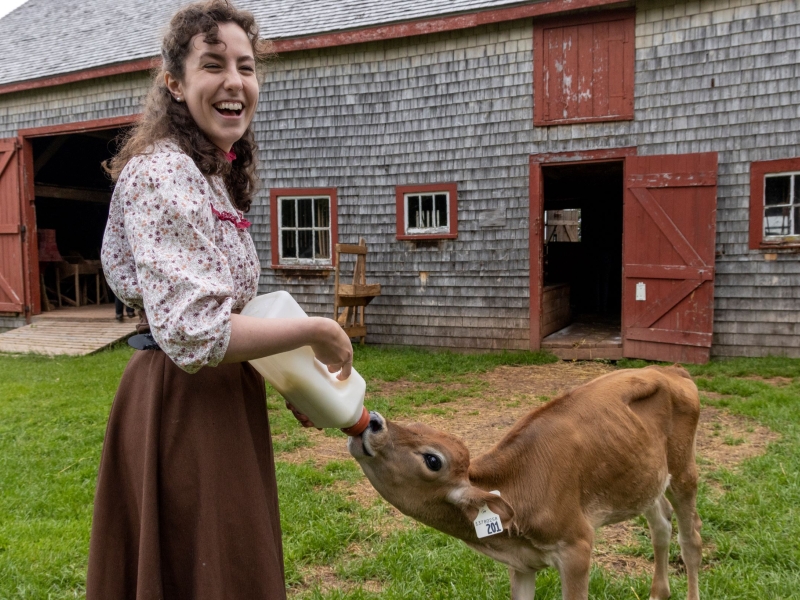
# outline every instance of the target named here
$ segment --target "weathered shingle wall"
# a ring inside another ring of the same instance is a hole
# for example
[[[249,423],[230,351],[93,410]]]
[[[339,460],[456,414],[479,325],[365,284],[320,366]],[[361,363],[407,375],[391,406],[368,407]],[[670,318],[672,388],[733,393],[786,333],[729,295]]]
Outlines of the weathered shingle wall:
[[[14,136],[21,129],[49,126],[91,120],[126,116],[139,113],[141,109],[141,101],[149,86],[149,75],[145,73],[134,73],[58,86],[0,95],[0,138]]]
[[[263,147],[262,176],[266,187],[337,187],[339,242],[356,243],[363,236],[369,245],[368,279],[382,284],[382,295],[367,308],[369,339],[374,343],[483,348],[528,348],[528,158],[532,121],[531,28],[528,20],[445,34],[286,55],[274,68],[263,89],[256,125]],[[442,241],[432,247],[396,240],[395,185],[458,182],[458,239]],[[277,273],[269,268],[268,238],[269,220],[266,189],[252,211],[257,214],[254,232],[263,258],[262,292],[286,287],[313,314],[331,315],[333,300],[332,279],[309,279]],[[481,217],[499,208],[506,220],[490,228]]]

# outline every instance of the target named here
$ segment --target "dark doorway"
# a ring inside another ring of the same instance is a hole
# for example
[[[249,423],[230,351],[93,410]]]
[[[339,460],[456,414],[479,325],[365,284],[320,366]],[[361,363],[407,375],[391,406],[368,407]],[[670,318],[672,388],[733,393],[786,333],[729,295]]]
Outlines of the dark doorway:
[[[573,337],[583,344],[610,344],[620,347],[623,202],[623,161],[563,165],[542,165],[544,222],[543,325],[544,346],[559,339],[565,344],[575,344]]]
[[[39,259],[42,279],[48,294],[42,298],[53,305],[94,303],[100,298],[102,302],[114,302],[102,281],[102,270],[99,266],[100,250],[108,214],[113,185],[102,166],[103,162],[113,156],[117,149],[117,139],[122,130],[116,128],[104,130],[39,137],[32,139],[36,220],[39,243]],[[67,265],[80,264],[80,276],[66,277],[70,269]],[[98,269],[99,276],[91,277],[94,268]]]

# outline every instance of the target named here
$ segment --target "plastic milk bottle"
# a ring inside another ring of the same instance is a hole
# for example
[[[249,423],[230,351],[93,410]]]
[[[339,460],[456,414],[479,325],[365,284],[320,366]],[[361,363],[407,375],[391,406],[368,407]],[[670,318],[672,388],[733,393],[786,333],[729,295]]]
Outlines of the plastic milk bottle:
[[[366,384],[363,378],[353,369],[348,379],[341,381],[316,359],[310,346],[305,346],[294,350],[249,361],[253,366],[281,395],[299,411],[309,417],[316,427],[327,428],[339,428],[349,435],[359,435],[369,424],[369,413],[363,405]],[[242,310],[242,315],[264,318],[307,318],[306,314],[290,294],[284,291],[279,291],[259,296],[249,302]]]

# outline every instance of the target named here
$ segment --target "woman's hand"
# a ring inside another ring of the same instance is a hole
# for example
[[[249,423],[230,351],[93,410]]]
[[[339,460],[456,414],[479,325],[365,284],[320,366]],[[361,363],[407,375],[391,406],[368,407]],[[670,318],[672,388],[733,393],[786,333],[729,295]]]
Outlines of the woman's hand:
[[[305,415],[297,410],[293,405],[286,401],[285,404],[287,409],[289,409],[297,420],[305,428],[310,428],[315,427],[314,423]],[[322,428],[316,427],[317,430],[321,430]]]

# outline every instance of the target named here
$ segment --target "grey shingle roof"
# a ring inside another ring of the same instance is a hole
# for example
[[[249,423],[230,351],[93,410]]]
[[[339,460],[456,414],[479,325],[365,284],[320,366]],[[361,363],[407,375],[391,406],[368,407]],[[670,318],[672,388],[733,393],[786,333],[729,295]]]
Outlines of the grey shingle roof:
[[[158,55],[163,30],[173,12],[187,0],[30,0],[0,20],[0,54],[3,58],[3,66],[0,72],[0,85],[58,75]],[[531,3],[518,0],[237,0],[236,5],[254,12],[266,38],[279,39],[350,30],[373,26]]]

